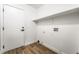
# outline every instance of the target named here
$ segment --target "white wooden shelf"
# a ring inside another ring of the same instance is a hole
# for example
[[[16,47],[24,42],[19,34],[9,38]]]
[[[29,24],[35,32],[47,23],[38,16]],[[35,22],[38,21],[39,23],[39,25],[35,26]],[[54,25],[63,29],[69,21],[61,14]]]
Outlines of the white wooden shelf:
[[[34,18],[33,22],[38,22],[38,21],[47,19],[52,18],[63,15],[69,14],[74,12],[78,12],[79,10],[79,8],[75,8],[70,10],[65,11],[55,14],[44,17],[35,19]]]

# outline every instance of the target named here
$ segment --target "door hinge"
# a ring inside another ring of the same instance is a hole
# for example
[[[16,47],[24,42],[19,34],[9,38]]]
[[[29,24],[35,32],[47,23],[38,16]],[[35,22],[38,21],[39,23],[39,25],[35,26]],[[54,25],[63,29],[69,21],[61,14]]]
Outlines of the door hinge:
[[[4,32],[4,27],[2,29]]]
[[[4,44],[3,46],[3,50],[5,48]]]

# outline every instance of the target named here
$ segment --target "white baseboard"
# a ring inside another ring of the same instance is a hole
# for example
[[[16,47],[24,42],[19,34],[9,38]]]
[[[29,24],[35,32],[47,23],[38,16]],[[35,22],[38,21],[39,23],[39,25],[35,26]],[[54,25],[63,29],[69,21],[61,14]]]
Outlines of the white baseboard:
[[[25,45],[26,46],[33,43],[37,42],[37,40],[32,40],[34,41],[26,42]]]
[[[26,46],[35,42],[36,41],[32,41],[30,42],[23,44]],[[0,54],[2,54],[6,51],[2,50],[2,52],[0,49]]]
[[[64,54],[64,52],[62,52],[55,48],[50,46],[51,45],[49,45],[45,43],[40,41],[40,45],[41,44],[47,47],[53,51],[54,51],[59,54]],[[35,42],[38,42],[36,41],[32,41],[25,44],[25,46],[26,46]],[[4,52],[0,52],[0,54],[2,53]]]
[[[2,50],[0,50],[0,54],[3,54],[5,52]]]
[[[50,46],[50,45],[47,44],[43,42],[42,44],[41,42],[39,43],[47,47],[53,51],[54,51],[59,54],[64,54],[64,52],[62,52],[55,48]]]
[[[0,55],[1,53],[1,48],[0,50]]]

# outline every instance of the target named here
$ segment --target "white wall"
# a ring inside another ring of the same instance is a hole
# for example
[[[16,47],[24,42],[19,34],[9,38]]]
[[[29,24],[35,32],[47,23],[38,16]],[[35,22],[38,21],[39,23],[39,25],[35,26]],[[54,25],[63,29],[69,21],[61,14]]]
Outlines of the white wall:
[[[25,45],[32,43],[37,40],[36,39],[35,37],[37,36],[35,36],[36,28],[36,24],[31,20],[36,19],[36,9],[35,9],[28,5],[16,4],[18,5],[13,5],[13,6],[23,9],[25,13],[24,12],[25,16],[25,22],[24,20],[25,24]]]
[[[33,22],[31,21],[37,18],[40,18],[45,17],[49,15],[56,14],[54,13],[59,13],[66,10],[72,9],[78,7],[78,5],[45,5],[41,7],[38,11],[38,17],[37,14],[37,10],[31,7],[32,6],[24,5],[11,5],[22,9],[23,9],[25,13],[24,12],[25,16],[25,43],[26,45],[35,41],[37,40],[35,39],[39,40],[46,44],[47,45],[49,46],[47,47],[53,48],[53,47],[57,49],[61,52],[68,53],[76,53],[78,49],[79,45],[79,44],[77,44],[76,44],[76,40],[77,41],[77,43],[78,43],[77,39],[78,41],[79,37],[78,38],[79,32],[78,33],[79,27],[79,25],[78,27],[79,23],[79,19],[78,21],[79,17],[79,13],[75,13],[67,15],[65,15],[54,18],[47,20],[46,19],[43,21],[39,21],[38,25],[37,23],[37,28],[36,27],[36,24]],[[59,28],[59,32],[54,32],[53,29],[54,27],[58,27]],[[36,28],[37,29],[37,34],[36,33]],[[36,39],[36,35],[37,35],[37,37]]]
[[[35,36],[36,32],[36,24],[31,20],[34,19],[35,19],[36,15],[36,10],[33,8],[27,5],[26,4],[25,15],[26,15],[25,18],[26,18],[25,21],[25,28],[26,26],[25,31],[25,35],[26,41],[26,45],[32,43],[36,41],[36,37],[35,39],[36,35]]]
[[[36,10],[33,8],[27,5],[17,4],[19,5],[14,4],[16,5],[8,5],[10,6],[14,6],[12,7],[18,8],[24,10],[24,17],[25,21],[24,19],[25,25],[25,32],[24,36],[25,40],[25,45],[33,43],[33,42],[37,40],[36,39],[35,36],[36,38],[35,34],[36,30],[35,29],[36,27],[34,26],[36,26],[34,22],[32,22],[32,19],[35,19],[36,15]],[[3,47],[3,30],[1,30],[1,29],[3,26],[3,14],[2,9],[3,11],[2,7],[3,9],[3,5],[0,5],[0,24],[1,22],[0,26],[0,35],[1,33],[0,38],[0,48],[1,48],[0,53],[3,53],[4,52],[2,48],[1,47]]]
[[[24,15],[25,19],[24,17],[25,21],[24,19],[25,25],[25,34],[24,32],[25,45],[30,44],[34,42],[36,38],[35,37],[35,27],[36,29],[35,24],[36,23],[32,22],[32,19],[35,19],[36,14],[34,13],[36,13],[35,9],[27,5],[22,4],[24,5],[20,4],[11,5],[11,4],[9,5],[23,10],[24,10]],[[1,41],[3,41],[2,39]],[[3,16],[2,15],[2,17],[3,17]],[[3,26],[3,25],[2,24],[2,26]],[[3,43],[2,44],[3,46]]]
[[[75,4],[46,4],[44,5],[38,9],[38,15],[37,19],[48,16],[59,13],[69,10],[79,7],[79,5]]]
[[[37,24],[37,39],[41,41],[42,43],[43,44],[52,49],[54,48],[59,49],[56,51],[62,53],[60,52],[68,53],[74,53],[78,52],[79,44],[78,40],[79,42],[79,35],[78,37],[79,33],[79,13],[74,13],[70,14],[64,15],[50,19],[40,20]],[[59,31],[58,32],[54,32],[53,29],[54,28],[59,28]]]
[[[0,51],[1,49],[1,4],[0,6]]]

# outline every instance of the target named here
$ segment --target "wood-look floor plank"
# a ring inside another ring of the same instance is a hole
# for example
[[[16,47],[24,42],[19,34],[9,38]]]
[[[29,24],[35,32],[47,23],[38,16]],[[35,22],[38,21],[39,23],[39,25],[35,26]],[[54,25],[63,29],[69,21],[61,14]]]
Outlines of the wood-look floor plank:
[[[27,46],[18,48],[5,52],[5,54],[55,54],[57,53],[53,51],[42,45],[38,43],[34,43],[32,44],[31,44]]]

